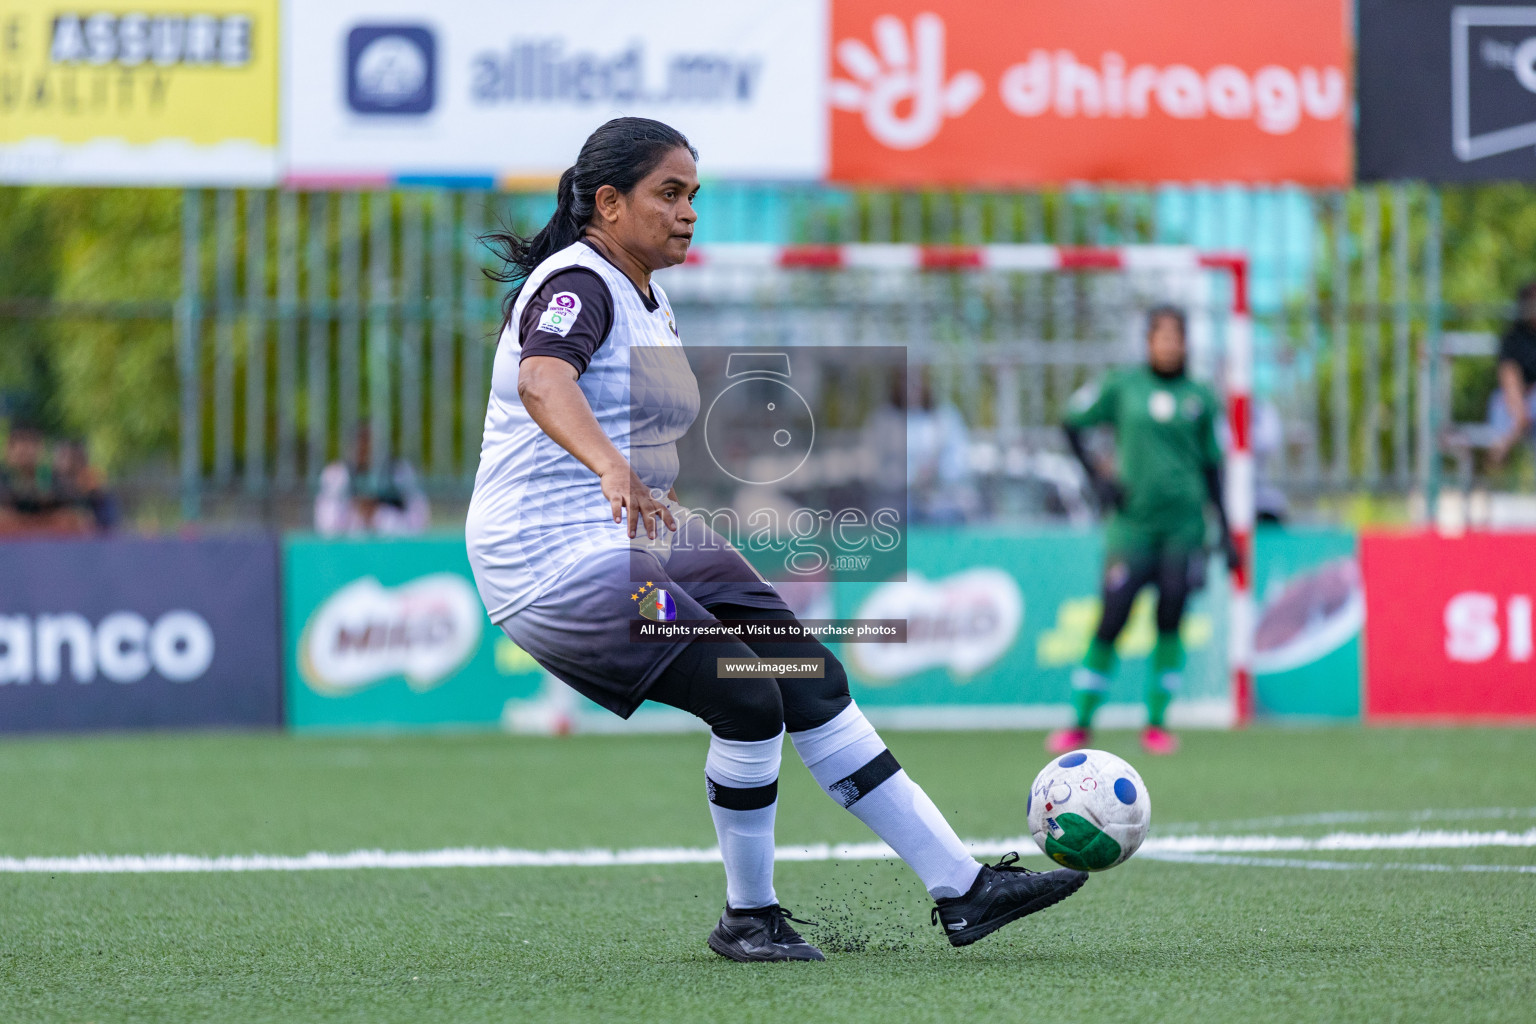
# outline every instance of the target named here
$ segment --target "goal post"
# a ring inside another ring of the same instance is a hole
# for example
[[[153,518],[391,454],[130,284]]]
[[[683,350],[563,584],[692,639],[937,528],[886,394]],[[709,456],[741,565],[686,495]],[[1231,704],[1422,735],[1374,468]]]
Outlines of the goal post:
[[[694,245],[685,265],[660,275],[675,305],[693,303],[724,318],[721,299],[762,291],[763,281],[846,276],[840,272],[913,280],[948,275],[978,275],[1006,282],[1010,277],[1150,277],[1161,282],[1181,282],[1170,296],[1156,285],[1139,297],[1142,305],[1172,298],[1192,307],[1191,356],[1205,355],[1207,373],[1219,384],[1225,406],[1226,512],[1242,563],[1230,575],[1226,605],[1227,669],[1233,720],[1240,725],[1252,719],[1254,699],[1252,669],[1254,606],[1252,591],[1255,471],[1251,448],[1253,340],[1246,255],[1171,245],[1077,247],[1036,244],[931,245],[876,243],[804,245],[724,243]],[[912,334],[909,289],[871,287],[854,293],[827,280],[819,297],[822,309],[775,328],[772,340],[792,344],[801,336],[822,344],[840,342],[840,335],[861,335],[848,343],[897,343]],[[1094,317],[1095,293],[1052,284],[1010,295],[1027,319],[1030,301],[1048,304],[1056,311]],[[723,320],[699,333],[699,316],[689,314],[689,327],[710,344],[734,343],[734,334],[752,334],[761,343],[762,317],[742,316],[732,325]],[[895,337],[881,338],[881,327],[854,320],[839,304],[863,310],[889,303]],[[929,305],[940,310],[944,302],[986,301],[1007,289],[1002,285],[989,291],[944,292]],[[1059,351],[1037,359],[1040,374],[1055,373],[1077,339],[1062,335],[1058,324]],[[1120,288],[1110,306],[1124,301],[1127,288]],[[1098,352],[1105,347],[1085,340],[1081,347]],[[1005,390],[1025,384],[1008,375]],[[1197,345],[1196,333],[1204,329],[1211,335]],[[997,403],[1014,400],[1002,394]]]

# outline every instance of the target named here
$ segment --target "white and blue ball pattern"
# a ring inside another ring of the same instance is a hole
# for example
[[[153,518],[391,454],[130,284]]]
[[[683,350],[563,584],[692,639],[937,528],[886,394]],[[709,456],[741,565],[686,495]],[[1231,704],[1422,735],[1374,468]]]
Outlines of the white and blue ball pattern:
[[[1034,840],[1047,855],[1065,867],[1088,871],[1106,870],[1124,862],[1142,845],[1150,825],[1150,798],[1146,786],[1135,769],[1121,758],[1101,750],[1081,749],[1056,757],[1039,772],[1030,790],[1027,807],[1028,824]]]

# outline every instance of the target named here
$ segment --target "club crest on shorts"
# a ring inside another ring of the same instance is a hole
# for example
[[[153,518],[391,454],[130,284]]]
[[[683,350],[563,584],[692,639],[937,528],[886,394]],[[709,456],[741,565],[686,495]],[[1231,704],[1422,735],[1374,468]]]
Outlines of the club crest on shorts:
[[[675,601],[665,589],[658,587],[652,582],[646,582],[630,598],[639,603],[639,613],[649,620],[669,622],[676,620],[676,608]]]

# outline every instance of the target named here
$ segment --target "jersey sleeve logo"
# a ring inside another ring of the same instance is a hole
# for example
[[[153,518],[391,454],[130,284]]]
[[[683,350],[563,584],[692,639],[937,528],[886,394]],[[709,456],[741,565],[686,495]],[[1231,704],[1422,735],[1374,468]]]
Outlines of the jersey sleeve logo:
[[[581,310],[581,300],[574,292],[565,291],[554,294],[549,305],[539,319],[536,330],[549,332],[563,337],[567,336],[578,317]]]

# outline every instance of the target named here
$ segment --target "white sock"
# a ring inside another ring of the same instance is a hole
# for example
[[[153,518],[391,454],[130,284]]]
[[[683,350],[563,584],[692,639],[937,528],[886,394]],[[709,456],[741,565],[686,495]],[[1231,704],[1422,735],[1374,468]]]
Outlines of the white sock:
[[[903,771],[855,704],[851,704],[835,718],[824,725],[790,736],[798,753],[824,790],[869,827],[913,869],[934,898],[955,897],[968,891],[981,868],[929,797]]]
[[[725,867],[728,905],[735,909],[753,909],[777,903],[773,882],[775,817],[783,732],[765,741],[733,741],[712,735],[706,762],[706,781],[709,803]]]

